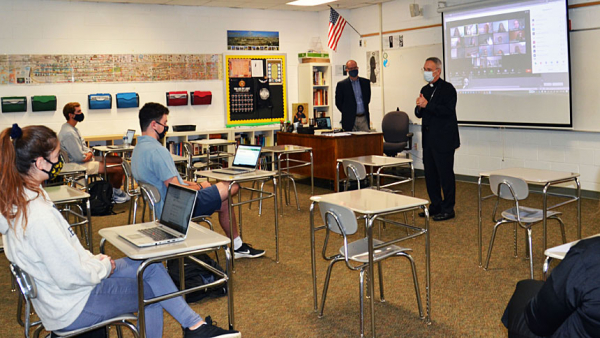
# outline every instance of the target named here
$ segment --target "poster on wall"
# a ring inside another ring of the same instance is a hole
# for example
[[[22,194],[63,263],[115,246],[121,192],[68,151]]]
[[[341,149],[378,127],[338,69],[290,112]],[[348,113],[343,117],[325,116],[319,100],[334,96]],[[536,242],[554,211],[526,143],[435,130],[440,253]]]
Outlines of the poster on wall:
[[[309,123],[308,118],[305,111],[308,107],[308,103],[293,103],[292,106],[293,122],[300,122],[298,123],[305,125]]]
[[[0,55],[0,85],[7,85],[71,83],[128,82],[163,81],[204,80],[222,80],[222,54],[74,54],[70,55],[54,54],[11,54],[9,55]]]
[[[226,127],[246,125],[260,125],[278,123],[287,117],[287,104],[285,74],[285,55],[226,55],[225,61],[226,77],[225,86],[227,113]]]
[[[247,31],[227,30],[227,42],[228,50],[241,50],[245,51],[250,50],[257,51],[255,50],[266,51],[279,51],[279,32],[261,31]]]
[[[403,47],[404,46],[404,42],[403,35],[395,34],[393,35],[385,35],[382,37],[383,41],[383,50],[399,49]]]
[[[381,83],[380,76],[381,72],[380,70],[380,66],[379,51],[372,51],[366,52],[367,60],[367,73],[365,77],[370,80],[371,84],[375,87],[379,87]]]

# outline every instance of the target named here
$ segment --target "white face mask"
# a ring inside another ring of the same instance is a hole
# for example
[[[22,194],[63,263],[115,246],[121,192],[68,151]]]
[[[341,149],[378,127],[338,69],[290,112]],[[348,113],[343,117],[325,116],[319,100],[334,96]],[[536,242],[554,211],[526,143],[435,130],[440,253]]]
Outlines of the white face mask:
[[[432,82],[434,79],[433,72],[431,71],[424,71],[423,73],[425,81],[430,82]]]

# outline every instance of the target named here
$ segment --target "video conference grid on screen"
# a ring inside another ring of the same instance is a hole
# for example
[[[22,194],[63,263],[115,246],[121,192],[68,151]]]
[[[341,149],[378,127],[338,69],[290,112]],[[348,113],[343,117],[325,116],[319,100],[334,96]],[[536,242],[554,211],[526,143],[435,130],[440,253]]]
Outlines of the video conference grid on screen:
[[[470,115],[468,107],[464,117],[458,116],[461,121],[505,122],[519,124],[570,124],[570,84],[566,5],[565,0],[531,0],[447,13],[444,13],[444,41],[445,51],[444,58],[446,79],[456,87],[459,97],[459,106],[478,104],[488,101],[494,105],[508,99],[519,103],[513,115],[495,114],[488,116]],[[546,120],[530,114],[522,115],[523,110],[535,109],[535,104],[525,100],[533,96],[541,98],[548,101],[536,108],[549,107],[564,109],[566,113],[551,116]],[[473,110],[472,114],[481,114]],[[483,95],[487,98],[478,98]]]

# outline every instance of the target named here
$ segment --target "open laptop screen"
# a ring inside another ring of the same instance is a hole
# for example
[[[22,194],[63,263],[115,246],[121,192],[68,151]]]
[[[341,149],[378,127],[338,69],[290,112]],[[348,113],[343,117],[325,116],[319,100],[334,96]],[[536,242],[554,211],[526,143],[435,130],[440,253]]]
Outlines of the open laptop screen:
[[[135,133],[135,130],[131,129],[128,129],[126,133],[127,141],[128,144],[132,144]]]
[[[233,162],[233,167],[241,167],[251,169],[255,169],[259,159],[261,152],[261,146],[243,145],[239,145],[236,152]]]
[[[168,187],[161,216],[160,223],[174,230],[184,234],[186,233],[195,203],[197,191],[179,186],[171,183]]]
[[[322,117],[320,118],[316,118],[316,122],[318,129],[331,129],[331,122],[330,117]]]

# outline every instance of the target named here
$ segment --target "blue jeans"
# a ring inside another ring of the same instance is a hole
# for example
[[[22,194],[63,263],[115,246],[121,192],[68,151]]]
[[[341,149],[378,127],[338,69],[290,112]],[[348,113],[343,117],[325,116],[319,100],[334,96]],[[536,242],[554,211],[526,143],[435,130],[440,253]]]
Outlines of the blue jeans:
[[[90,326],[105,320],[127,313],[133,313],[138,311],[138,293],[136,273],[141,261],[125,258],[115,260],[116,268],[113,274],[104,280],[94,288],[82,312],[72,324],[60,331],[68,331]],[[182,297],[177,297],[157,303],[145,306],[145,325],[148,338],[159,338],[163,336],[163,309],[173,316],[185,329],[203,320],[200,316],[191,309]],[[178,291],[165,268],[160,262],[148,266],[144,272],[144,297],[146,299]]]

